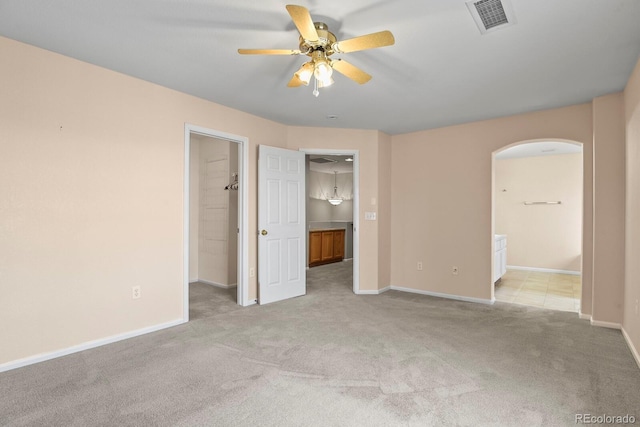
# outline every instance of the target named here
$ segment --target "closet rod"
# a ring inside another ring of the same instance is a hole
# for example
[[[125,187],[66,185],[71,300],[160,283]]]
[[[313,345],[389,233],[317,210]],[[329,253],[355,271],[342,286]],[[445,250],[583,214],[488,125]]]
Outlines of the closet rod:
[[[526,201],[525,200],[524,205],[552,205],[561,204],[561,201]]]

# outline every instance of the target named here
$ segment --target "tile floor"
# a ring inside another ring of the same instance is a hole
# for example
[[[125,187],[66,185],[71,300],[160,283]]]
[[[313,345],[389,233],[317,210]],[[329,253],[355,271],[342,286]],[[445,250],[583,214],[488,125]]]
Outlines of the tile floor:
[[[565,311],[578,312],[580,308],[581,288],[581,276],[575,275],[516,270],[509,270],[495,286],[495,299],[498,301]]]

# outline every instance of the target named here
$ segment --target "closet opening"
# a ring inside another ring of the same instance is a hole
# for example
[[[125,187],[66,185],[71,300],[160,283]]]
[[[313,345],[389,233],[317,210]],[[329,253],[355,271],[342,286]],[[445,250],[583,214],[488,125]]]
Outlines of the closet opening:
[[[186,320],[210,317],[221,311],[227,311],[238,305],[249,305],[247,298],[248,245],[246,232],[248,217],[245,207],[247,203],[246,186],[246,139],[214,131],[187,125],[185,129],[185,217],[184,231],[185,241],[184,316]]]

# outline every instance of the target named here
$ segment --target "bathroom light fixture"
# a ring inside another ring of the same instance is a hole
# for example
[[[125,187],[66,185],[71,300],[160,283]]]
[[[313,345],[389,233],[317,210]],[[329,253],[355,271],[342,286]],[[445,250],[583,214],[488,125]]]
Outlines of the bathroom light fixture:
[[[335,206],[339,205],[343,202],[342,198],[338,197],[337,192],[337,176],[338,172],[334,171],[335,176],[334,177],[334,192],[333,197],[328,199],[328,201],[331,205]]]
[[[349,157],[344,160],[347,162],[352,162],[354,161],[352,157]]]

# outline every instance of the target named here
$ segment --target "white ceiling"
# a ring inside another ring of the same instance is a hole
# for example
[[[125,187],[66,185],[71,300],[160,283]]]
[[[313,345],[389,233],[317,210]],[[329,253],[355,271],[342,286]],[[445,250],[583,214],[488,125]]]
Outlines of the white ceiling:
[[[338,55],[371,74],[374,79],[362,86],[338,74],[333,85],[314,98],[311,87],[287,88],[287,82],[307,57],[295,56],[245,56],[237,54],[237,48],[298,48],[298,33],[281,1],[229,0],[0,0],[0,35],[54,51],[288,125],[378,129],[391,135],[590,101],[594,97],[622,90],[640,53],[640,0],[510,0],[518,23],[481,36],[463,0],[323,0],[295,0],[309,9],[315,21],[326,22],[339,40],[389,29],[397,39],[394,46]]]
[[[353,159],[353,156],[339,155],[307,155],[311,159],[321,158],[326,159],[333,160],[333,162],[319,163],[313,162],[309,162],[309,167],[312,171],[330,174],[334,174],[336,171],[338,174],[353,173],[353,161],[347,161],[347,159]]]

